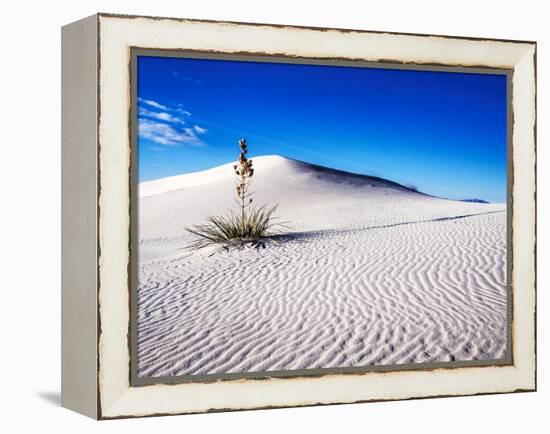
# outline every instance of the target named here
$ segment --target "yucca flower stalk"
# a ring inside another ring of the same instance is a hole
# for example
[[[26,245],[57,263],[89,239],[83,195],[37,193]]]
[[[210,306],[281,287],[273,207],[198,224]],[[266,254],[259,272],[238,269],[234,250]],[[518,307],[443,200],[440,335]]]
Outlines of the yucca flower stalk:
[[[277,207],[264,205],[256,209],[250,208],[253,201],[250,189],[254,173],[253,162],[247,157],[248,147],[246,140],[242,138],[239,142],[240,152],[236,162],[233,166],[235,177],[236,200],[240,212],[231,212],[224,216],[207,216],[205,224],[193,226],[185,229],[195,236],[195,240],[190,243],[189,248],[196,250],[206,247],[217,245],[226,248],[233,247],[242,248],[247,245],[254,246],[264,246],[263,240],[279,234],[275,227],[286,227],[281,223],[275,223],[273,214]]]
[[[253,163],[252,160],[247,158],[246,154],[248,153],[246,140],[242,138],[239,142],[240,152],[237,162],[233,167],[236,177],[237,175],[236,184],[236,190],[241,212],[241,219],[244,220],[246,215],[246,209],[253,201],[251,192],[249,194],[249,189],[254,173]]]

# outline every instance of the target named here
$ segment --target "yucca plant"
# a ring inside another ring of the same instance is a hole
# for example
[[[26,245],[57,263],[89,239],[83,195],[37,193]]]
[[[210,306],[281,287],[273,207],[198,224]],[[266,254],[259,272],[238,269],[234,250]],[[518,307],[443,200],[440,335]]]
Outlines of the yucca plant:
[[[285,225],[275,222],[276,218],[273,215],[278,205],[269,207],[265,205],[258,208],[251,208],[253,200],[250,187],[254,173],[253,162],[245,156],[248,152],[246,140],[242,138],[239,142],[240,153],[236,164],[232,165],[236,178],[235,182],[237,199],[236,200],[239,207],[239,212],[231,212],[224,216],[207,216],[205,224],[193,226],[185,229],[197,238],[188,246],[192,249],[199,249],[214,245],[226,247],[243,247],[247,245],[258,246],[265,239],[278,233],[277,228]]]
[[[277,234],[276,225],[273,215],[277,206],[269,207],[264,206],[244,213],[230,213],[225,216],[208,216],[204,225],[196,225],[186,230],[194,235],[198,238],[189,244],[190,249],[199,249],[214,245],[229,247],[243,247],[246,245],[257,246],[265,239]]]

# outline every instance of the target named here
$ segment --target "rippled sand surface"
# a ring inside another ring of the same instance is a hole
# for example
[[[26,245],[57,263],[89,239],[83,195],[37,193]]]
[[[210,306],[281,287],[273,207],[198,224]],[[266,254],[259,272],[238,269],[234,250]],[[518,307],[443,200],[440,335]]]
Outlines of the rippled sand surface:
[[[462,360],[485,360],[506,357],[506,205],[470,203],[440,199],[418,193],[382,179],[348,174],[274,156],[256,158],[255,190],[257,203],[280,204],[276,214],[291,227],[283,237],[266,243],[265,248],[224,251],[205,249],[195,252],[185,248],[193,237],[185,232],[185,226],[202,223],[206,215],[223,213],[233,207],[230,164],[204,172],[144,183],[140,187],[140,263],[138,297],[138,372],[139,376],[190,375],[380,365]]]

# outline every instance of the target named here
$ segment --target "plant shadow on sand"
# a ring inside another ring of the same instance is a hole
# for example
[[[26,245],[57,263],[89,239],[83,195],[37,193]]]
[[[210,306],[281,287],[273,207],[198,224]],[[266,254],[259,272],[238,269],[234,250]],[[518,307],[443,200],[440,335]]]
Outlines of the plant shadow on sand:
[[[339,235],[349,233],[360,232],[378,229],[383,229],[401,226],[437,222],[458,220],[476,216],[492,214],[506,212],[504,211],[487,211],[489,212],[467,214],[455,216],[439,217],[431,219],[408,221],[382,225],[378,225],[344,229],[331,229],[310,231],[290,232],[272,235],[259,241],[256,248],[265,248],[270,245],[275,245],[289,242],[300,243],[305,243],[317,239],[329,236]]]

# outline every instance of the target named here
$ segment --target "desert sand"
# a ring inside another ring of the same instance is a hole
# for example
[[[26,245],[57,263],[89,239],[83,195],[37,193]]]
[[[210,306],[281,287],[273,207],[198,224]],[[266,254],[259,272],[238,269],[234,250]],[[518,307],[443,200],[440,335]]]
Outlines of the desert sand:
[[[257,204],[279,204],[276,215],[289,226],[286,235],[262,248],[224,251],[212,248],[193,251],[186,248],[194,236],[184,231],[187,226],[204,223],[205,216],[223,214],[235,207],[231,163],[205,171],[140,183],[139,190],[138,376],[195,375],[452,361],[500,359],[506,355],[507,300],[506,279],[506,204],[471,203],[442,199],[419,193],[383,179],[342,172],[276,156],[253,157],[256,170],[253,187]]]

